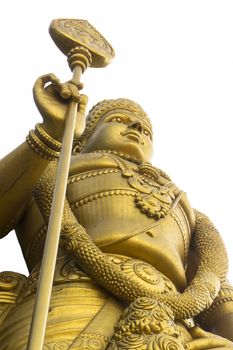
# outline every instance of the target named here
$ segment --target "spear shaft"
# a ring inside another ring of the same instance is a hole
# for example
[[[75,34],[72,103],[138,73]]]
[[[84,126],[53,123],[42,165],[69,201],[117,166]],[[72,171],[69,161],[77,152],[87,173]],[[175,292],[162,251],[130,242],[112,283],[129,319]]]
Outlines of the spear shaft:
[[[64,204],[65,200],[67,182],[74,134],[74,130],[76,130],[76,137],[82,136],[85,126],[84,115],[80,112],[77,113],[78,103],[71,100],[68,106],[65,122],[65,126],[54,192],[45,245],[37,291],[30,330],[27,347],[27,350],[42,350],[44,342],[52,288],[57,256]],[[67,19],[58,19],[51,22],[49,30],[51,37],[60,50],[67,56],[69,65],[73,73],[73,79],[69,82],[75,84],[80,91],[83,85],[80,81],[81,75],[88,66],[95,67],[104,67],[109,64],[114,56],[114,50],[101,34],[85,20]],[[78,118],[77,128],[76,126],[76,118]]]
[[[35,302],[32,319],[28,343],[27,350],[42,350],[44,342],[45,334],[51,294],[56,262],[62,219],[63,210],[64,206],[69,169],[72,149],[74,132],[76,121],[78,102],[70,101],[67,112],[61,150],[53,198],[46,239],[40,274]],[[74,70],[74,75],[73,79],[80,80],[81,72],[82,72],[81,67],[76,66]],[[84,121],[79,120],[78,126],[79,128],[78,132],[79,136],[82,134],[83,130]],[[80,114],[80,117],[85,117]]]

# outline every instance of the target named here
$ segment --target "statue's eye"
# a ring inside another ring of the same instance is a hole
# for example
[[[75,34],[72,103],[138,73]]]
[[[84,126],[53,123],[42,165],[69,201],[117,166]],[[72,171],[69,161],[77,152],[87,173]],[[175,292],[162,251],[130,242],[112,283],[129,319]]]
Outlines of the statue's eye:
[[[151,132],[149,130],[145,129],[144,128],[143,132],[145,135],[150,137],[151,139],[152,137]]]
[[[113,122],[123,123],[123,121],[121,117],[114,117],[110,120]]]

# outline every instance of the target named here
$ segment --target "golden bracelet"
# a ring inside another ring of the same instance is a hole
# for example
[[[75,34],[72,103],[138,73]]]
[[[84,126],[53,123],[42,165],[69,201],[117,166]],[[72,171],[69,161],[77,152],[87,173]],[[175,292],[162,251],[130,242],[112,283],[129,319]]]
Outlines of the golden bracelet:
[[[61,153],[52,149],[39,138],[36,134],[34,130],[30,130],[28,136],[26,137],[26,141],[31,149],[40,156],[45,159],[50,160],[55,160],[55,159],[59,158],[60,154]]]
[[[51,149],[54,151],[60,152],[61,148],[61,143],[52,138],[41,126],[41,124],[36,124],[35,129],[35,133],[38,138],[46,145]]]

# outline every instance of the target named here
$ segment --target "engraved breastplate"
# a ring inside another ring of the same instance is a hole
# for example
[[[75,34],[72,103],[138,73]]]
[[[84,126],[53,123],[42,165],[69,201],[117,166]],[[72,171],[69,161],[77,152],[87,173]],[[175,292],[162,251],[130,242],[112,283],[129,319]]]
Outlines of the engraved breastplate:
[[[110,155],[118,163],[115,168],[89,170],[84,173],[71,176],[68,184],[67,197],[74,213],[78,220],[84,227],[97,245],[106,252],[126,255],[146,261],[150,263],[163,273],[170,271],[174,282],[180,286],[184,284],[184,267],[186,263],[191,232],[187,218],[179,202],[182,194],[166,175],[162,174],[148,163],[131,169],[125,161],[118,157]]]
[[[100,157],[111,157],[113,161],[106,167],[97,167],[95,162],[95,168],[89,165],[88,159],[86,168],[79,173],[79,168],[70,176],[67,188],[67,198],[73,211],[79,222],[86,230],[95,243],[104,251],[111,254],[119,254],[142,260],[153,265],[156,269],[165,274],[178,286],[183,287],[185,283],[185,275],[184,268],[186,264],[191,233],[189,221],[183,207],[181,193],[168,177],[147,163],[139,166],[112,155],[100,155]],[[30,270],[41,259],[46,233],[46,228],[43,218],[33,197],[28,205],[23,221],[19,226],[17,232],[25,258]]]
[[[69,180],[68,184],[72,185],[74,183],[82,181],[82,186],[76,191],[72,186],[72,190],[70,190],[68,185],[68,198],[71,205],[76,208],[99,198],[117,195],[123,195],[125,194],[134,197],[134,202],[137,208],[139,208],[141,212],[151,218],[158,220],[165,217],[179,199],[180,194],[175,194],[178,190],[176,186],[169,180],[162,184],[157,180],[162,177],[157,170],[148,163],[141,165],[136,169],[130,169],[121,158],[111,155],[107,155],[115,160],[118,166],[118,169],[108,169],[91,171],[78,175],[72,176]],[[101,176],[106,175],[104,181],[101,181]]]

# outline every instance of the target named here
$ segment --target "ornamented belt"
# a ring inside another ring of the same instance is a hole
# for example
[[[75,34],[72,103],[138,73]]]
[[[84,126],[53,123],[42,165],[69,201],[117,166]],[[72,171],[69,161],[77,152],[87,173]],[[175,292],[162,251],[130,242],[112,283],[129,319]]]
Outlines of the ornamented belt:
[[[176,292],[176,287],[168,278],[158,271],[151,265],[143,261],[116,254],[106,254],[110,261],[119,267],[123,273],[129,276],[136,282],[140,282],[141,284],[159,294],[167,294]],[[74,259],[64,255],[59,257],[57,260],[56,269],[54,279],[54,284],[57,284],[73,282],[91,282],[91,279],[79,267]],[[35,267],[30,274],[20,292],[20,301],[26,297],[35,293],[37,287],[37,283],[41,266],[40,262]]]

